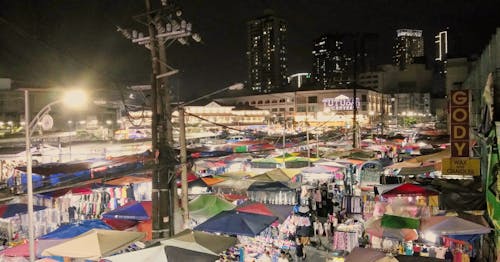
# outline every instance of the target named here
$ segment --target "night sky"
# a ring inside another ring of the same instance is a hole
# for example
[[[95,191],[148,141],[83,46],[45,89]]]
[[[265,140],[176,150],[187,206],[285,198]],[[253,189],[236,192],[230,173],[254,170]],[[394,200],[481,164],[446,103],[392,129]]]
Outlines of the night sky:
[[[273,1],[215,0],[186,0],[179,1],[185,19],[192,22],[194,30],[202,36],[204,42],[183,46],[176,44],[168,48],[168,61],[171,66],[181,71],[172,81],[173,91],[187,98],[193,98],[234,83],[247,81],[246,54],[246,21],[263,14],[265,9],[273,9],[276,15],[288,20],[288,74],[311,71],[311,41],[324,33],[370,32],[379,34],[377,62],[390,64],[395,30],[400,28],[423,29],[426,40],[426,55],[430,57],[434,54],[433,35],[447,26],[451,28],[450,43],[455,38],[456,53],[471,55],[480,53],[499,24],[500,0],[465,1],[455,0],[352,0],[348,1],[334,0],[277,0]],[[146,33],[146,28],[133,20],[132,16],[145,11],[143,0],[0,0],[0,76],[43,84],[80,84],[110,88],[134,84],[148,84],[151,68],[149,50],[132,43],[116,31],[116,26],[140,29]]]

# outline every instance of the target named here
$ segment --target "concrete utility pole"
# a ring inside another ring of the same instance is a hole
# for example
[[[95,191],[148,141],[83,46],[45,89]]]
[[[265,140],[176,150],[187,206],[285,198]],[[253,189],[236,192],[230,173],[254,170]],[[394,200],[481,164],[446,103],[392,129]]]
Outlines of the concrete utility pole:
[[[196,42],[201,42],[201,37],[197,34],[192,32],[192,24],[181,19],[182,11],[175,5],[165,0],[161,0],[161,8],[157,9],[152,8],[151,0],[145,0],[146,12],[133,18],[148,27],[148,36],[135,30],[131,31],[118,27],[118,31],[133,42],[144,46],[150,50],[152,61],[152,78],[151,82],[152,102],[151,108],[152,112],[152,148],[155,155],[156,165],[154,171],[152,185],[153,219],[153,238],[157,239],[174,235],[174,212],[176,208],[177,190],[175,179],[177,159],[176,154],[172,149],[173,139],[171,116],[172,109],[170,103],[170,90],[168,86],[167,78],[179,71],[169,66],[166,62],[167,56],[165,48],[178,40],[181,44],[187,44],[189,36]]]
[[[149,43],[152,60],[152,78],[151,82],[152,94],[152,148],[156,158],[156,165],[154,169],[152,185],[152,200],[153,208],[152,213],[153,219],[152,235],[154,239],[162,238],[173,235],[170,224],[173,224],[174,220],[172,216],[169,216],[169,211],[172,206],[169,195],[169,180],[171,180],[171,176],[175,176],[175,171],[169,155],[168,145],[165,139],[162,139],[164,135],[162,127],[164,123],[162,113],[162,98],[159,91],[157,79],[159,72],[159,62],[157,40],[156,35],[157,33],[151,11],[151,4],[150,0],[145,0],[148,29],[150,39]]]

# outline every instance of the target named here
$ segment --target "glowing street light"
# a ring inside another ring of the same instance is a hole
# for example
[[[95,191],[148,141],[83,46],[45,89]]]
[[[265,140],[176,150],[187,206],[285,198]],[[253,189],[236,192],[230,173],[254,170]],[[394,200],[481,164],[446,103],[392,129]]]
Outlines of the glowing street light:
[[[71,108],[81,108],[86,102],[86,94],[81,90],[75,90],[66,92],[62,99],[49,103],[39,111],[31,121],[29,115],[30,108],[29,105],[29,89],[24,89],[25,101],[25,123],[30,123],[25,125],[26,159],[27,192],[28,198],[28,226],[29,248],[30,260],[31,262],[35,261],[34,219],[33,200],[32,164],[31,139],[32,134],[36,127],[40,122],[50,111],[52,106],[62,103]]]

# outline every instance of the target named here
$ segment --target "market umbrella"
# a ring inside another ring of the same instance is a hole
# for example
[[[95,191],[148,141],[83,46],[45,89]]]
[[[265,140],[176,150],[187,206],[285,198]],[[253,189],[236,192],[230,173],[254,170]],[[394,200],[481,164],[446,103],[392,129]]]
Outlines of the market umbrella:
[[[492,229],[456,216],[431,216],[433,217],[423,218],[420,230],[427,232],[432,232],[439,235],[464,235],[485,234],[489,233]]]
[[[35,243],[35,247],[37,256],[40,256],[42,251],[48,248],[59,244],[70,238],[75,237],[88,231],[95,228],[108,229],[112,229],[103,222],[99,220],[86,220],[81,222],[76,223],[72,223],[60,226],[59,228],[53,231],[38,238]],[[8,248],[0,252],[1,255],[9,256],[24,257],[29,257],[29,244],[28,243],[19,245],[12,248]]]
[[[165,246],[161,245],[151,247],[139,250],[120,254],[103,258],[104,261],[117,262],[143,261],[152,262],[167,262],[167,256],[165,250]]]
[[[144,238],[145,234],[146,233],[136,232],[96,229],[91,230],[79,236],[69,239],[65,242],[55,246],[45,249],[42,253],[43,256],[58,256],[81,259],[96,260],[100,258],[117,252],[125,248],[131,244]]]
[[[369,248],[365,248],[355,247],[349,254],[346,258],[345,256],[345,262],[375,262],[380,259],[385,257],[387,255],[383,252],[375,249]]]
[[[265,204],[251,201],[247,201],[236,208],[237,211],[265,215],[270,216],[274,216],[278,217],[278,221],[281,222],[285,221],[288,216],[292,213],[293,209],[293,205],[281,205]]]
[[[133,202],[108,212],[102,214],[102,218],[107,219],[135,220],[150,220],[152,213],[152,201],[144,201],[142,202]]]
[[[290,177],[283,171],[280,169],[275,169],[261,174],[254,176],[251,177],[252,180],[269,182],[280,181],[285,182],[290,181]]]
[[[235,205],[226,200],[215,195],[201,195],[189,202],[188,206],[190,217],[198,221],[203,221],[218,214],[223,211],[235,209]]]
[[[218,254],[237,244],[238,243],[237,238],[212,234],[198,231],[194,231],[190,229],[187,229],[166,240],[160,242],[167,247],[165,249],[166,251],[168,262],[177,261],[199,261],[195,259],[203,258],[212,259],[206,261],[214,261],[214,257],[217,260]]]
[[[57,229],[38,238],[39,240],[48,239],[66,239],[78,236],[93,229],[110,229],[112,228],[101,220],[84,220],[84,221],[73,223],[62,225]]]
[[[415,229],[403,228],[399,229],[391,228],[387,228],[382,225],[382,221],[383,220],[380,218],[368,220],[365,224],[365,231],[369,234],[381,238],[385,237],[386,238],[390,238],[408,241],[414,240],[418,239],[418,235]]]
[[[277,217],[236,211],[237,210],[232,210],[228,211],[224,211],[193,228],[196,230],[218,233],[222,233],[230,235],[235,235],[256,236],[275,221],[278,219]]]

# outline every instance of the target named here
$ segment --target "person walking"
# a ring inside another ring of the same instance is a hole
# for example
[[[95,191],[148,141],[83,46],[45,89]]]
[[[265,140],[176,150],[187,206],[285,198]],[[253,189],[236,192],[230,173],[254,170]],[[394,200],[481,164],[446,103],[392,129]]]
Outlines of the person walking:
[[[299,239],[297,239],[296,243],[296,251],[297,261],[301,260],[299,259],[305,260],[306,256],[305,252],[304,251],[304,247],[302,243],[301,243]]]

